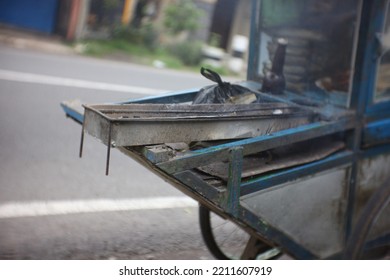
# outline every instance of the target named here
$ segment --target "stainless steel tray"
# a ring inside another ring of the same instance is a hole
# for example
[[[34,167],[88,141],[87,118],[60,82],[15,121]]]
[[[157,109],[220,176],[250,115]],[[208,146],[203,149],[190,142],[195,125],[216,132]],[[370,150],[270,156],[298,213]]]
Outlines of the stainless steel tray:
[[[218,140],[227,139],[248,138],[271,133],[309,123],[314,116],[312,112],[299,107],[281,103],[263,103],[259,104],[239,105],[215,104],[190,105],[184,104],[137,104],[115,105],[84,105],[85,111],[85,118],[82,130],[97,138],[106,145],[115,146],[132,146],[168,143]]]

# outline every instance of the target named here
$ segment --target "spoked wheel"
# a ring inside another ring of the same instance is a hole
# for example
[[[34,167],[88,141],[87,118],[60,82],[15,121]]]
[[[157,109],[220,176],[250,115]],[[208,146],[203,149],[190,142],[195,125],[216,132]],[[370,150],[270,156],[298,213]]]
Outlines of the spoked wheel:
[[[238,226],[214,213],[204,206],[200,205],[199,208],[199,219],[202,236],[207,247],[214,257],[221,260],[242,259],[274,259],[281,255],[280,250],[272,247],[252,236]]]

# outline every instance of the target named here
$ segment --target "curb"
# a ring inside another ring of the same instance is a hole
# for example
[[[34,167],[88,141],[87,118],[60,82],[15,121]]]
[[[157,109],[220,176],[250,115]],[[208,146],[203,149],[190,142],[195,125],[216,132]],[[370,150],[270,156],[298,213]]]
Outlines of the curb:
[[[4,33],[3,34],[0,29],[0,44],[12,47],[19,49],[29,49],[33,50],[53,53],[60,54],[75,54],[76,52],[70,47],[64,45],[60,42],[54,41],[49,40],[51,39],[43,39],[36,37],[37,38],[32,37],[30,38],[22,36],[24,35],[18,36],[12,35]]]

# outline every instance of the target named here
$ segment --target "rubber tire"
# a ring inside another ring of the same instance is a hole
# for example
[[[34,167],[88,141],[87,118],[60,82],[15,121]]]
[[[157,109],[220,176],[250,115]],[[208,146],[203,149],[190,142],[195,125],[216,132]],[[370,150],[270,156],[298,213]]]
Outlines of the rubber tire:
[[[364,246],[368,238],[371,229],[376,220],[379,216],[384,208],[390,203],[390,177],[373,193],[364,207],[361,214],[356,223],[356,225],[352,232],[348,240],[344,253],[344,259],[349,259],[347,260],[364,258]]]
[[[220,260],[230,260],[230,258],[225,255],[221,250],[217,243],[216,243],[212,228],[211,226],[210,211],[209,209],[201,205],[199,205],[199,220],[201,232],[204,241],[211,254],[217,259]]]
[[[201,232],[204,241],[211,254],[217,259],[220,260],[231,260],[221,249],[217,243],[215,238],[211,224],[210,212],[211,212],[209,209],[201,205],[199,205],[199,220]],[[271,258],[271,259],[275,259],[281,255],[281,253],[277,255]],[[259,254],[264,252],[267,250],[272,248],[267,245],[267,249],[262,252],[259,252]],[[262,241],[257,241],[260,242]]]

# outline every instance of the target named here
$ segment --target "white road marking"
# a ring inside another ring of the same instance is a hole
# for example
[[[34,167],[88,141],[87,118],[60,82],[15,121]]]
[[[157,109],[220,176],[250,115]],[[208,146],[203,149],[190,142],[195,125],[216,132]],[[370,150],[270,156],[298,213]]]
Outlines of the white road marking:
[[[197,202],[190,198],[186,197],[156,197],[152,198],[124,199],[108,199],[86,200],[73,200],[51,201],[12,202],[0,204],[0,219],[24,217],[33,217],[57,215],[61,215],[87,213],[103,212],[124,211],[147,210],[180,208],[197,207]]]
[[[123,92],[144,95],[153,95],[160,94],[168,92],[168,90],[155,89],[151,88],[133,86],[98,82],[77,79],[60,77],[45,75],[13,71],[8,70],[0,69],[0,79],[10,81],[31,83],[60,86],[81,88],[98,90],[111,91]]]

